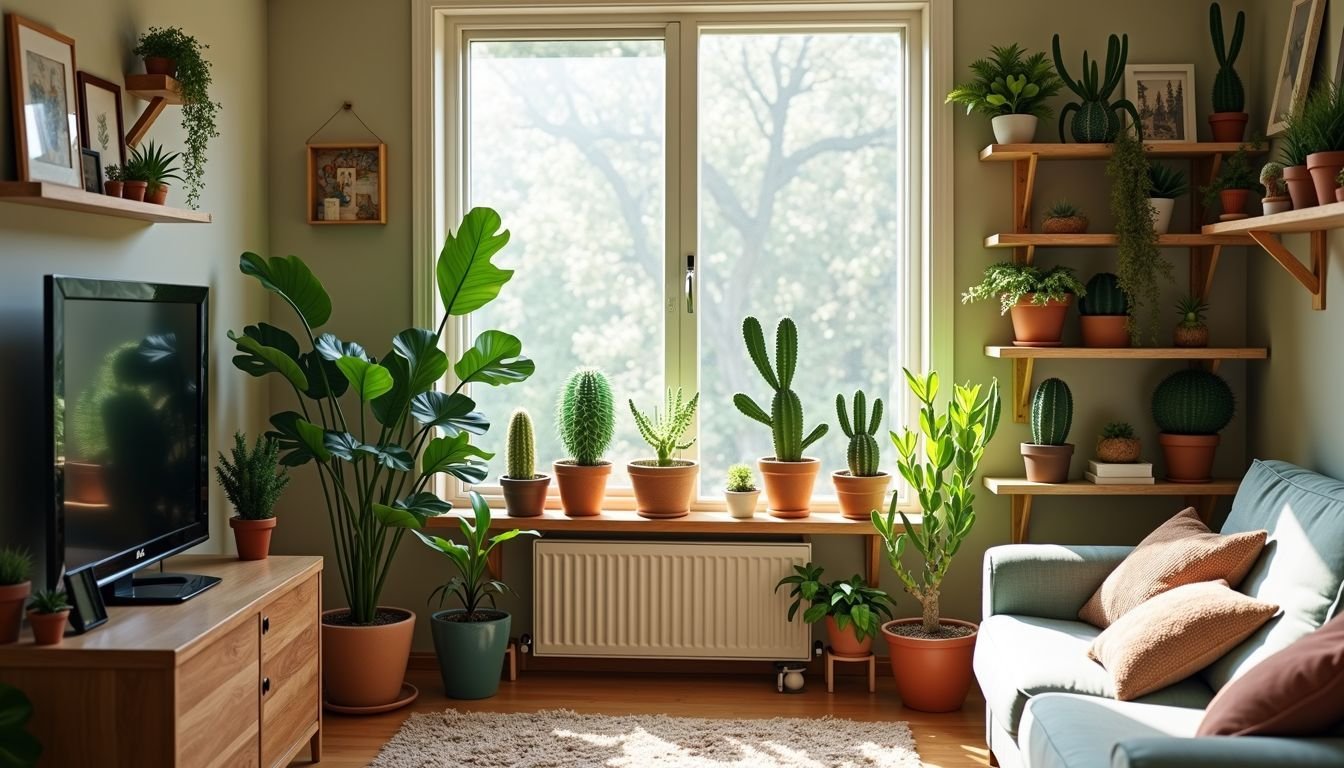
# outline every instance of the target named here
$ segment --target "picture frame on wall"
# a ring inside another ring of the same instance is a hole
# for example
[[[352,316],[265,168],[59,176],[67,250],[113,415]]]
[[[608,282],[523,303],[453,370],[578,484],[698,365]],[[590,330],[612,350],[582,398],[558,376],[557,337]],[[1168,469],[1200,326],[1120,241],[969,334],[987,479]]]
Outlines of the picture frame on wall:
[[[1287,118],[1301,107],[1307,96],[1319,40],[1326,0],[1292,0],[1288,26],[1270,110],[1270,115],[1266,134],[1271,137],[1279,135],[1285,129]]]
[[[18,176],[20,181],[45,181],[83,188],[76,90],[75,39],[12,12],[6,16],[8,61]]]
[[[385,224],[387,215],[386,194],[386,145],[379,141],[307,144],[307,220],[311,225]]]
[[[115,162],[124,168],[126,161],[125,134],[122,104],[122,88],[117,84],[80,70],[77,75],[82,146],[97,151],[104,162]]]
[[[1193,64],[1137,64],[1125,66],[1125,96],[1134,104],[1139,116],[1144,141],[1156,143],[1197,141],[1197,131],[1195,103],[1198,93],[1195,88]]]
[[[81,147],[81,155],[82,181],[84,190],[96,194],[102,194],[103,190],[102,166],[100,153],[96,150]]]

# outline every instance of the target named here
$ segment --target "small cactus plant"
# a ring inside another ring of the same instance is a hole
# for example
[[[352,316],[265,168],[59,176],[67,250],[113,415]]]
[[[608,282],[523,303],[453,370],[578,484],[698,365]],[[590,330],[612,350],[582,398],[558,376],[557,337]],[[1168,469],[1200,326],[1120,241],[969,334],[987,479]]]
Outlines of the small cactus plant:
[[[836,398],[836,412],[841,429],[848,438],[847,459],[850,475],[857,477],[872,477],[880,474],[880,454],[878,444],[875,436],[881,424],[883,405],[881,398],[874,399],[871,419],[866,418],[866,397],[863,391],[857,390],[853,397],[853,419],[852,426],[848,415],[843,394],[838,394]]]
[[[1086,285],[1086,293],[1079,299],[1079,310],[1082,315],[1095,316],[1111,316],[1128,315],[1130,308],[1128,298],[1120,287],[1118,276],[1112,273],[1102,272],[1093,276]]]
[[[1205,322],[1205,314],[1208,309],[1207,303],[1197,296],[1189,295],[1182,298],[1177,305],[1177,312],[1181,319],[1174,332],[1174,343],[1176,347],[1195,348],[1207,346],[1209,339],[1209,330]]]
[[[536,478],[535,465],[535,435],[532,421],[527,409],[517,407],[512,414],[508,426],[506,448],[506,478],[518,480],[529,480]]]
[[[573,462],[580,466],[596,466],[603,463],[603,457],[612,440],[614,432],[614,405],[611,387],[607,378],[598,368],[577,368],[568,379],[561,395],[557,415],[560,437]]]
[[[1153,394],[1152,407],[1154,420],[1163,433],[1183,435],[1213,435],[1221,431],[1231,420],[1235,411],[1235,398],[1227,382],[1215,373],[1197,369],[1189,369],[1176,372],[1162,381]]]
[[[1033,396],[1031,408],[1031,431],[1033,444],[1058,446],[1067,444],[1067,438],[1071,427],[1073,411],[1073,403],[1071,393],[1066,383],[1058,378],[1048,378],[1040,384]]]
[[[751,467],[746,464],[738,463],[730,466],[727,471],[726,490],[730,492],[740,493],[756,491],[755,478]]]
[[[1135,463],[1140,457],[1141,445],[1131,424],[1123,422],[1110,422],[1104,426],[1099,437],[1096,450],[1098,461],[1109,463]]]
[[[1287,194],[1284,179],[1284,169],[1282,164],[1272,161],[1265,164],[1260,171],[1259,178],[1260,184],[1265,188],[1265,197],[1280,197]]]
[[[698,402],[699,393],[694,394],[689,401],[683,402],[683,390],[669,388],[666,393],[664,411],[660,414],[656,407],[650,416],[640,412],[635,405],[633,400],[629,400],[629,407],[641,436],[657,453],[657,467],[673,466],[672,453],[690,448],[695,439],[679,444],[680,437],[691,425]]]
[[[1235,60],[1239,54],[1244,34],[1245,22],[1245,11],[1239,11],[1236,17],[1230,46],[1225,46],[1224,32],[1220,4],[1215,2],[1210,5],[1210,27],[1213,46],[1219,65],[1219,69],[1215,78],[1213,94],[1213,108],[1216,113],[1238,113],[1244,110],[1245,96],[1242,81],[1234,68]]]
[[[775,391],[769,414],[746,394],[735,394],[733,400],[736,407],[746,416],[773,429],[774,460],[782,462],[802,462],[805,449],[828,432],[828,424],[820,424],[804,436],[803,425],[803,412],[801,402],[791,386],[797,365],[798,346],[796,325],[789,317],[782,318],[777,326],[775,342],[776,351],[775,370],[771,367],[760,322],[757,318],[748,316],[743,323],[743,334],[748,354],[765,381]]]

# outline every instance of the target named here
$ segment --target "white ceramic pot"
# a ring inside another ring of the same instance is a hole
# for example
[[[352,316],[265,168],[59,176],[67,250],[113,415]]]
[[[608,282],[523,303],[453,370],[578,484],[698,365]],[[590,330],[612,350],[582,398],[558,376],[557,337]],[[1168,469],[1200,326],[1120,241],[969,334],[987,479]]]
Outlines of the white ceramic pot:
[[[1175,200],[1170,198],[1149,198],[1153,211],[1153,224],[1156,234],[1160,235],[1167,234],[1169,230],[1171,217],[1174,209]]]
[[[1279,196],[1275,197],[1267,197],[1262,200],[1263,211],[1264,215],[1270,215],[1289,211],[1293,209],[1291,199],[1286,196]]]
[[[730,491],[725,491],[725,496],[730,514],[734,519],[749,519],[753,517],[760,491],[758,490],[740,492]]]
[[[1039,120],[1035,115],[1025,114],[1008,114],[994,117],[991,121],[996,142],[1000,144],[1012,144],[1033,143]]]

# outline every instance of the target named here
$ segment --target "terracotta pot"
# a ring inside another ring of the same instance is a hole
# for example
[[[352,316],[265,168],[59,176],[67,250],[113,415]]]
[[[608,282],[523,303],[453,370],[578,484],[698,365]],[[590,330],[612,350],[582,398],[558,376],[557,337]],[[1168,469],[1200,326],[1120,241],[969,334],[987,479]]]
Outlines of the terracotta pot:
[[[1021,452],[1024,459],[1026,478],[1029,482],[1048,483],[1064,483],[1068,481],[1071,460],[1074,450],[1073,444],[1055,445],[1042,445],[1027,443],[1021,443]]]
[[[262,560],[267,559],[273,531],[277,523],[277,518],[273,517],[259,520],[244,519],[235,515],[229,519],[230,526],[233,530],[237,548],[239,560]]]
[[[0,644],[8,644],[18,641],[25,605],[31,593],[31,581],[26,581],[19,584],[0,586]]]
[[[158,75],[166,75],[170,77],[176,77],[178,65],[176,60],[170,58],[149,56],[151,57],[144,57],[144,62],[147,74]]]
[[[1180,483],[1204,483],[1212,480],[1212,470],[1216,449],[1220,441],[1220,435],[1182,435],[1161,433],[1158,438],[1164,455],[1168,481]]]
[[[1240,143],[1243,139],[1249,115],[1244,112],[1221,112],[1210,114],[1208,118],[1214,142],[1231,143]]]
[[[1207,326],[1187,327],[1179,324],[1174,328],[1173,339],[1174,346],[1184,348],[1200,348],[1207,347],[1209,342],[1209,330]]]
[[[1314,183],[1306,165],[1284,167],[1284,180],[1288,189],[1293,209],[1300,210],[1318,205]]]
[[[119,180],[108,180],[104,182],[105,195],[120,198],[123,196],[123,182]]]
[[[730,515],[736,519],[749,519],[753,517],[760,493],[760,490],[744,491],[725,491],[725,496]]]
[[[805,457],[801,461],[791,462],[777,461],[772,457],[758,459],[758,466],[763,478],[769,513],[773,516],[784,519],[796,519],[809,517],[813,489],[820,466],[820,459]]]
[[[673,466],[661,467],[656,465],[656,460],[645,462],[634,461],[626,465],[633,487],[638,515],[650,519],[666,519],[686,516],[694,498],[699,467],[695,461],[675,460]]]
[[[61,645],[70,613],[70,608],[54,613],[40,613],[30,610],[27,614],[34,638],[35,645],[44,646]]]
[[[1136,438],[1103,438],[1098,441],[1096,453],[1097,461],[1105,463],[1133,463],[1138,461],[1141,455],[1141,441]]]
[[[597,516],[601,514],[606,487],[612,466],[610,462],[604,462],[595,466],[581,466],[569,461],[558,461],[553,463],[553,469],[559,489],[563,511],[566,516],[575,517]]]
[[[853,475],[847,470],[832,472],[833,482],[836,490],[843,518],[857,520],[869,520],[872,510],[885,511],[887,490],[892,476],[882,471],[878,475],[866,477]]]
[[[66,501],[94,505],[107,504],[105,471],[103,465],[90,463],[67,461],[63,469],[64,491]]]
[[[1306,159],[1307,167],[1314,185],[1318,204],[1325,204],[1334,200],[1334,191],[1339,185],[1336,179],[1341,169],[1344,169],[1344,151],[1328,151],[1309,154]]]
[[[124,181],[122,197],[127,200],[140,201],[144,201],[147,189],[147,182],[143,181]]]
[[[1224,189],[1219,192],[1220,203],[1222,210],[1221,219],[1228,220],[1235,218],[1244,218],[1247,203],[1250,193],[1248,189]]]
[[[1009,310],[1014,332],[1014,346],[1058,346],[1061,341],[1066,314],[1071,301],[1071,296],[1062,301],[1052,300],[1045,304],[1033,304],[1032,300],[1035,294],[1026,294]]]
[[[1000,144],[1014,144],[1031,143],[1034,139],[1039,121],[1035,115],[1027,114],[1008,114],[992,117],[991,123],[996,142]]]
[[[898,692],[905,706],[914,710],[933,713],[954,711],[962,707],[970,688],[972,677],[972,662],[977,633],[958,638],[940,639],[911,638],[896,634],[888,628],[897,625],[922,623],[920,618],[894,620],[883,625],[882,630],[887,642],[892,670]],[[975,623],[943,618],[941,624],[967,627],[979,631]]]
[[[161,205],[166,204],[169,188],[166,184],[158,183],[151,188],[147,188],[146,201],[152,204]]]
[[[1162,235],[1169,233],[1171,219],[1176,200],[1172,198],[1148,198],[1152,211],[1153,223],[1155,234]]]
[[[364,626],[333,625],[326,622],[332,615],[345,613],[348,609],[324,610],[321,630],[323,685],[325,697],[330,703],[344,707],[376,707],[397,701],[400,697],[411,646],[415,623],[415,613],[404,609],[379,606],[378,611],[401,614],[405,617],[392,623]]]
[[[1083,346],[1098,348],[1122,348],[1131,346],[1131,339],[1128,329],[1128,315],[1080,315],[1080,323]]]
[[[1086,232],[1089,224],[1087,217],[1081,216],[1073,216],[1071,217],[1049,217],[1043,220],[1042,227],[1042,234],[1080,234]]]
[[[537,517],[543,514],[550,480],[550,476],[542,474],[529,479],[517,479],[501,476],[500,481],[508,517]]]
[[[1271,215],[1288,211],[1292,209],[1291,199],[1285,195],[1279,196],[1270,196],[1262,199],[1262,210],[1264,215]]]
[[[1335,198],[1336,202],[1344,202],[1344,187],[1340,187],[1335,189]]]
[[[845,656],[868,656],[871,652],[874,637],[870,636],[861,641],[857,639],[856,628],[852,622],[845,630],[840,630],[834,616],[825,616],[825,622],[828,644],[834,654]]]

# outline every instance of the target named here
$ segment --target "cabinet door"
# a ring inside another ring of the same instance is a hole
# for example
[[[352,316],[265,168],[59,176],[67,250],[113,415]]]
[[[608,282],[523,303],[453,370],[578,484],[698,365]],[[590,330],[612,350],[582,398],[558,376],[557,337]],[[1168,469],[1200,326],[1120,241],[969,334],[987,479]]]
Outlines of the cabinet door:
[[[182,664],[177,672],[177,765],[195,768],[231,768],[255,763],[258,752],[258,716],[257,691],[259,668],[259,620],[255,613],[249,619],[213,641]]]
[[[261,657],[262,683],[261,766],[272,768],[290,756],[309,736],[320,715],[320,613],[318,576],[313,576],[292,589],[276,597],[262,609]]]

